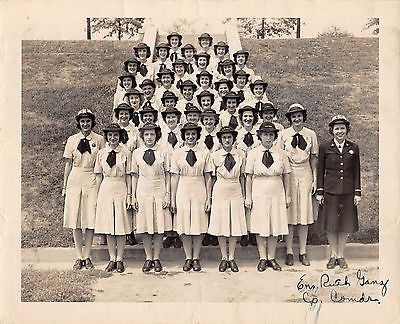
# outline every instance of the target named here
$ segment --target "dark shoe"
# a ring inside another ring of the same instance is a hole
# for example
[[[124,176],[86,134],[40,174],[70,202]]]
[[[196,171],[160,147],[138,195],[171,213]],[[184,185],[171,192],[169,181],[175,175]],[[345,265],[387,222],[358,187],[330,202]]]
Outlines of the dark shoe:
[[[205,234],[204,239],[203,237],[202,244],[203,246],[207,246],[210,245],[211,241],[210,235],[209,234]]]
[[[109,261],[109,263],[105,269],[106,272],[111,272],[116,269],[117,269],[117,262],[113,261]]]
[[[183,267],[183,271],[190,271],[192,268],[193,264],[193,260],[189,259],[186,259],[186,260]]]
[[[153,268],[153,264],[154,265],[152,260],[146,260],[144,263],[143,268],[142,266],[142,271],[144,272],[148,272]]]
[[[124,266],[123,261],[117,261],[116,264],[116,268],[118,273],[123,273],[125,271],[125,267]]]
[[[300,254],[299,256],[299,260],[302,264],[302,265],[306,266],[310,266],[310,261],[308,259],[306,254]]]
[[[328,262],[327,265],[327,269],[333,269],[336,265],[337,263],[337,259],[335,257],[331,257]]]
[[[260,259],[260,260],[257,266],[257,270],[260,272],[262,272],[266,270],[267,266],[267,260],[265,259]]]
[[[163,248],[170,248],[174,243],[174,239],[176,238],[169,236],[163,241]]]
[[[85,265],[85,261],[80,259],[77,259],[74,265],[73,266],[73,270],[81,270]]]
[[[180,237],[176,237],[174,240],[174,248],[182,248],[182,239],[181,241]]]
[[[201,271],[201,265],[199,259],[194,259],[193,262],[193,271]]]
[[[211,245],[214,246],[218,246],[219,242],[218,243],[218,238],[215,236],[211,236]]]
[[[268,266],[269,267],[270,267],[275,271],[281,271],[281,266],[277,263],[275,259],[269,259],[271,260],[267,260]]]
[[[282,243],[285,242],[285,238],[284,235],[278,235],[278,240],[277,241],[278,243]]]
[[[240,244],[242,247],[247,247],[248,245],[249,244],[247,235],[244,235],[241,237]]]
[[[232,272],[239,272],[239,269],[235,261],[234,260],[230,260],[229,262],[228,260],[228,264]]]
[[[225,272],[228,266],[228,262],[225,260],[221,260],[220,264],[219,265],[219,272]]]
[[[135,245],[139,244],[138,243],[135,238],[135,236],[133,232],[130,232],[132,233],[126,235],[126,240],[127,244],[131,245],[131,246]]]
[[[255,234],[249,234],[249,243],[254,246],[257,246],[257,242]]]
[[[347,269],[348,267],[348,265],[344,258],[338,258],[337,261],[337,263],[341,269]]]
[[[157,259],[153,261],[154,265],[154,268],[155,272],[160,272],[164,269],[163,268],[161,264],[160,260]]]
[[[285,264],[289,266],[293,266],[294,265],[294,261],[293,254],[287,254],[286,257]]]
[[[95,268],[90,259],[91,258],[86,258],[84,261],[85,268],[89,270],[93,269]]]

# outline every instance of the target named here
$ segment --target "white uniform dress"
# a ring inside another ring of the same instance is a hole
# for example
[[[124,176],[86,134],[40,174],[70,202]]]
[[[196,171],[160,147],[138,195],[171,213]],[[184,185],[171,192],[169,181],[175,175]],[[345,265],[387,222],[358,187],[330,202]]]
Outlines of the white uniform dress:
[[[313,179],[310,158],[311,154],[318,155],[318,145],[316,133],[308,128],[304,127],[298,133],[303,136],[307,144],[305,149],[303,150],[298,147],[294,148],[291,144],[293,137],[296,133],[292,126],[280,132],[280,138],[282,147],[288,154],[289,159],[292,171],[290,179],[292,203],[288,210],[288,223],[295,225],[299,224],[304,225],[312,224],[314,221],[312,199],[312,185]]]
[[[288,234],[288,226],[285,193],[282,175],[291,172],[289,161],[286,152],[274,146],[269,150],[274,160],[273,164],[268,168],[262,163],[263,155],[266,150],[264,146],[260,145],[249,151],[247,157],[245,170],[247,174],[253,175],[252,192],[252,207],[248,223],[250,232],[257,234],[263,237],[283,235]]]
[[[137,174],[138,178],[136,194],[138,205],[138,210],[136,213],[136,233],[149,233],[147,234],[161,233],[172,230],[172,221],[171,214],[168,208],[161,208],[164,201],[166,192],[165,179],[165,172],[169,172],[169,162],[167,153],[161,149],[160,145],[156,144],[152,149],[153,150],[155,159],[152,165],[147,164],[143,158],[145,152],[149,148],[143,146],[135,150],[132,155],[132,173]]]
[[[67,180],[66,189],[63,226],[67,228],[78,229],[94,229],[96,208],[97,195],[95,181],[94,167],[98,151],[104,147],[104,138],[100,135],[92,132],[86,137],[90,144],[91,153],[85,151],[82,155],[77,149],[80,140],[86,138],[81,132],[69,137],[66,144],[63,156],[65,158],[72,159],[72,168]]]
[[[174,151],[171,158],[171,166],[170,170],[171,174],[179,174],[179,179],[176,197],[176,205],[177,211],[174,225],[174,229],[178,234],[195,235],[199,235],[207,232],[208,224],[208,216],[204,209],[206,200],[206,186],[204,173],[212,171],[206,169],[209,157],[209,150],[201,150],[197,145],[192,148],[185,146]],[[186,159],[187,154],[189,150],[193,150],[196,156],[196,161],[194,165],[190,166]]]
[[[208,232],[212,235],[229,237],[232,236],[241,236],[247,234],[247,230],[244,203],[244,201],[239,180],[239,176],[245,172],[245,152],[234,148],[230,153],[235,161],[235,164],[229,172],[224,164],[227,153],[223,148],[211,154],[209,162],[209,169],[212,169],[212,175],[218,177],[213,188],[210,221]]]
[[[132,217],[126,207],[126,199],[127,193],[126,176],[130,174],[131,158],[130,152],[122,145],[118,145],[114,150],[116,153],[116,164],[111,168],[106,160],[112,149],[107,143],[106,147],[99,151],[94,170],[96,174],[103,173],[103,180],[100,186],[97,202],[95,229],[96,233],[116,235],[124,235],[132,232]]]

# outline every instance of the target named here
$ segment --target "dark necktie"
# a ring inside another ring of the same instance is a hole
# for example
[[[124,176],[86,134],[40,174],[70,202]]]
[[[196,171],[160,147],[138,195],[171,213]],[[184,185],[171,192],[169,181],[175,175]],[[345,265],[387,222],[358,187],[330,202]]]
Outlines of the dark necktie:
[[[274,161],[271,153],[269,150],[266,150],[263,155],[262,162],[268,169],[271,165],[272,165]]]
[[[91,150],[89,142],[87,139],[88,138],[84,138],[82,139],[81,139],[77,147],[77,149],[82,155],[85,152],[91,153]]]
[[[221,61],[218,62],[217,71],[218,73],[222,74],[222,68]]]
[[[236,116],[232,115],[229,122],[228,126],[234,130],[238,126],[238,122]]]
[[[262,106],[262,102],[260,101],[258,101],[255,106],[255,108],[258,110],[256,111],[260,111]]]
[[[187,63],[187,72],[188,74],[192,74],[194,71],[192,64],[193,63]]]
[[[231,153],[227,153],[226,157],[225,158],[224,165],[228,172],[230,172],[236,163],[236,162]]]
[[[168,143],[172,145],[172,147],[176,147],[174,146],[176,145],[178,141],[176,136],[175,133],[171,131],[170,133],[169,131],[168,138]]]
[[[109,153],[107,158],[106,161],[110,167],[111,169],[116,163],[116,152],[113,150],[112,149]]]
[[[305,150],[307,144],[304,138],[301,134],[297,133],[296,133],[293,137],[291,144],[293,148],[299,147],[301,150]]]
[[[244,137],[243,142],[247,145],[245,146],[250,147],[252,144],[253,146],[254,141],[253,136],[250,132],[247,132]]]
[[[176,87],[179,89],[183,82],[182,83],[182,79],[181,79],[177,81]]]
[[[148,72],[148,70],[145,64],[142,63],[140,67],[140,74],[144,77]]]
[[[166,69],[166,65],[163,63],[161,63],[159,68],[159,72],[160,72]]]
[[[192,168],[195,163],[196,163],[197,159],[194,151],[190,149],[187,153],[186,158],[187,163],[188,163]]]
[[[212,136],[209,134],[205,136],[205,138],[204,142],[208,149],[211,150],[214,144],[214,142]]]
[[[148,149],[144,152],[143,159],[149,166],[153,165],[154,161],[155,161],[155,157],[154,152],[152,149]]]
[[[244,91],[242,90],[238,90],[237,93],[239,97],[239,103],[243,102],[245,99],[244,95]]]
[[[132,121],[136,128],[137,127],[138,127],[140,123],[139,115],[138,112],[133,112],[133,116]]]
[[[144,103],[143,107],[151,107],[151,103],[150,100],[147,100],[145,104]]]
[[[185,110],[189,110],[187,109],[192,106],[192,103],[191,102],[187,102],[185,105]]]
[[[170,55],[170,59],[172,62],[176,62],[175,61],[178,57],[176,52],[172,52]]]

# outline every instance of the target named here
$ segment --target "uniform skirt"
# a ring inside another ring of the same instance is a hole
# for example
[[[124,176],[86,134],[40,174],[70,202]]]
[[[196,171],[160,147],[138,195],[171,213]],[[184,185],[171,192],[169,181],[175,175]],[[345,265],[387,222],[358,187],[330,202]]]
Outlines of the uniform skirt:
[[[221,178],[217,178],[213,189],[210,222],[208,232],[213,235],[229,237],[232,236],[241,236],[247,234],[247,230],[244,205],[244,201],[238,179],[234,179],[230,180]]]
[[[312,171],[308,161],[301,164],[291,164],[292,171],[290,175],[290,181],[292,202],[287,212],[288,214],[288,224],[292,224],[295,225],[299,224],[304,225],[312,224],[314,221],[312,199],[312,181],[313,183]]]
[[[95,180],[95,175],[92,168],[83,168],[73,167],[68,177],[66,189],[63,226],[67,228],[78,229],[94,229],[95,225],[95,219],[97,195]]]
[[[324,201],[323,205],[319,207],[318,218],[318,226],[321,230],[329,232],[340,232],[353,233],[357,232],[359,227],[358,222],[357,208],[354,204],[354,195],[352,194],[337,195],[326,193],[324,193]]]
[[[127,189],[125,179],[125,177],[104,177],[100,186],[97,203],[95,227],[95,232],[114,235],[124,235],[132,232],[132,219],[131,215],[126,208],[126,201]]]
[[[267,176],[263,177],[254,177],[252,189],[252,198],[253,202],[249,222],[249,231],[264,237],[271,236],[285,235],[288,234],[288,228],[286,204],[285,195],[282,178],[281,176]]]
[[[166,209],[162,208],[162,204],[164,200],[166,191],[165,188],[165,179],[162,177],[147,177],[139,176],[138,180],[137,189],[138,212],[136,214],[136,233],[146,233],[150,234],[159,233],[163,233],[172,229],[172,221],[171,214],[168,208]]]
[[[204,209],[206,200],[206,191],[205,180],[203,176],[180,176],[176,196],[176,207],[177,211],[174,224],[174,229],[178,234],[195,235],[199,235],[207,232],[208,224],[208,217]]]

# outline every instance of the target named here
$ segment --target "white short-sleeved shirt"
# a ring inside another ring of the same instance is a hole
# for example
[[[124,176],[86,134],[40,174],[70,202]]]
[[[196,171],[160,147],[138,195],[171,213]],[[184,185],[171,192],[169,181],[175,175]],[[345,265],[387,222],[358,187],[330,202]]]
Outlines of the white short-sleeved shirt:
[[[232,114],[231,114],[226,110],[225,110],[221,112],[219,116],[221,127],[228,126],[229,126],[229,124]],[[238,124],[238,125],[235,130],[237,131],[242,128],[242,126],[239,119],[239,116],[236,109],[236,112],[232,115],[236,117]]]
[[[83,138],[84,140],[85,136],[80,132],[73,135],[68,138],[64,151],[63,157],[65,158],[72,159],[72,163],[74,167],[89,168],[94,168],[95,163],[97,154],[105,145],[104,137],[96,133],[92,132],[86,137],[88,141],[91,149],[91,153],[85,151],[83,155],[77,149],[78,145]]]
[[[316,133],[308,128],[304,127],[298,133],[303,136],[307,144],[305,150],[300,149],[297,145],[295,149],[291,144],[293,137],[297,132],[292,128],[294,127],[290,127],[285,129],[280,132],[280,144],[281,148],[285,150],[288,154],[290,162],[294,164],[304,163],[309,160],[311,154],[318,155],[318,143]]]
[[[290,173],[291,169],[287,153],[281,149],[275,146],[269,149],[274,161],[272,165],[268,169],[262,162],[263,156],[266,149],[263,145],[260,145],[249,151],[247,155],[245,173],[257,176],[281,176],[279,175]]]
[[[183,146],[183,141],[181,136],[179,124],[175,129],[171,130],[164,122],[162,129],[162,136],[159,141],[159,143],[163,149],[167,151],[168,153],[172,153],[172,151],[179,148]],[[174,133],[178,142],[176,143],[174,147],[168,142],[168,137],[171,132]]]
[[[106,146],[98,152],[94,170],[94,173],[101,174],[101,173],[106,177],[122,177],[126,175],[131,173],[131,154],[125,147],[120,144],[113,150],[116,152],[116,164],[111,168],[106,160],[109,154],[112,150],[110,146],[107,143]]]
[[[191,148],[186,145],[178,149],[173,152],[171,158],[171,163],[170,172],[176,174],[183,176],[203,176],[205,172],[210,172],[213,170],[206,170],[206,166],[208,162],[209,156],[209,151],[200,148],[198,144]],[[186,159],[187,154],[189,150],[193,150],[196,156],[197,162],[192,166],[190,166]]]
[[[154,163],[150,167],[143,159],[144,154],[149,148],[145,146],[143,146],[133,151],[132,157],[131,172],[144,177],[160,176],[164,176],[165,172],[169,172],[170,164],[168,155],[166,151],[157,143],[154,147],[150,148],[154,153],[155,159]]]
[[[121,143],[121,145],[125,146],[126,149],[131,152],[135,149],[137,148],[138,142],[139,132],[137,128],[130,122],[128,125],[128,126],[125,127],[119,124],[121,128],[126,130],[128,134],[128,142],[124,144]]]
[[[242,150],[232,148],[231,152],[224,151],[226,150],[222,148],[210,154],[208,170],[212,170],[212,175],[218,178],[231,179],[238,179],[240,175],[245,174],[245,167],[246,163],[245,154]],[[224,165],[226,156],[229,152],[236,162],[232,169],[229,172]]]

